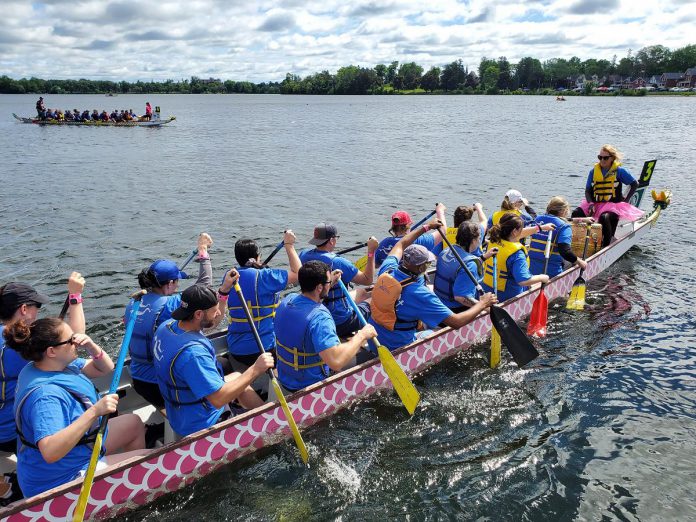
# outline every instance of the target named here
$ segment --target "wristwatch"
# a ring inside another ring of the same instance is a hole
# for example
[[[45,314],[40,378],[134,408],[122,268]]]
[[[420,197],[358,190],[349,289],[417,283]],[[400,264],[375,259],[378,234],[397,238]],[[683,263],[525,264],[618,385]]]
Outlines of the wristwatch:
[[[82,294],[77,293],[79,294],[69,294],[69,303],[70,305],[74,305],[79,304],[83,302],[82,295]]]

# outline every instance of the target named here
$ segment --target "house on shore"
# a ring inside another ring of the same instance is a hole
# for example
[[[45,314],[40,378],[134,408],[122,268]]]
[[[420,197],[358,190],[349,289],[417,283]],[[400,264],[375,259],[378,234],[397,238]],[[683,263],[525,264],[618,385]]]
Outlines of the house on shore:
[[[677,82],[676,87],[685,88],[692,88],[696,87],[696,66],[691,68],[687,69],[682,78]]]

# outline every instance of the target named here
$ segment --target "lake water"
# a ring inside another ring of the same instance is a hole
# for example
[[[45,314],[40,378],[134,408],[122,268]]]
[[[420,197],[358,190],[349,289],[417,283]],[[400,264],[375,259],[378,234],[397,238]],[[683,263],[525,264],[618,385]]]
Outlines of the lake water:
[[[201,231],[208,231],[216,242],[211,254],[216,278],[234,264],[233,245],[241,237],[253,237],[269,251],[287,227],[296,231],[300,245],[310,238],[314,223],[327,219],[337,223],[343,247],[386,233],[392,211],[405,208],[417,220],[441,200],[450,208],[480,201],[490,215],[509,188],[517,188],[541,211],[550,197],[561,193],[577,204],[583,195],[585,178],[602,143],[614,143],[627,155],[623,164],[637,176],[644,160],[658,158],[652,185],[674,189],[674,202],[647,238],[589,286],[587,312],[572,316],[560,312],[563,302],[549,310],[549,337],[541,343],[542,355],[523,372],[507,359],[498,371],[487,369],[482,348],[442,364],[416,381],[424,400],[412,419],[389,393],[353,407],[303,433],[313,459],[311,469],[303,468],[291,443],[279,444],[126,517],[130,520],[188,520],[192,518],[230,520],[445,520],[684,520],[696,518],[692,473],[696,465],[696,333],[694,313],[694,225],[686,203],[696,198],[692,177],[696,157],[695,98],[571,97],[564,104],[539,96],[298,97],[284,96],[45,96],[48,107],[85,109],[142,108],[147,100],[178,120],[159,129],[41,127],[16,123],[10,114],[33,115],[36,96],[2,95],[0,99],[0,154],[2,193],[0,208],[0,281],[27,281],[53,297],[49,311],[56,314],[64,297],[66,276],[75,268],[84,274],[88,332],[114,354],[123,335],[120,319],[129,293],[137,289],[136,274],[157,257],[184,259]],[[281,252],[275,266],[285,263]]]

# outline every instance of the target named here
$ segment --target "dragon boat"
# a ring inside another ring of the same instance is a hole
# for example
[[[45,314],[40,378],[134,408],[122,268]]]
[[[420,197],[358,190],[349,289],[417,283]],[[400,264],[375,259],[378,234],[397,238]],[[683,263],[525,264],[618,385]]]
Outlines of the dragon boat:
[[[155,449],[148,455],[127,460],[97,472],[88,502],[86,516],[91,519],[109,518],[150,503],[162,495],[181,489],[225,465],[262,448],[292,438],[280,404],[273,402],[236,416],[214,426]],[[329,377],[325,380],[288,396],[287,400],[297,425],[306,428],[359,400],[393,387],[378,358],[374,359]],[[452,357],[485,341],[490,335],[492,324],[488,313],[484,313],[460,329],[444,328],[392,353],[400,366],[409,374],[416,375],[443,360]],[[1,520],[18,521],[62,521],[72,517],[83,481],[75,480],[36,496],[20,500],[0,510]],[[653,192],[654,208],[639,220],[619,227],[616,241],[587,258],[588,266],[584,273],[586,279],[593,278],[612,265],[643,238],[655,225],[661,213],[670,203],[670,191]],[[136,412],[147,422],[162,420],[160,414],[132,391],[126,370],[119,389],[121,410]],[[535,299],[540,291],[538,286],[500,304],[515,320],[520,321],[530,314]],[[578,267],[572,267],[551,279],[544,289],[549,300],[567,297],[578,274]],[[226,352],[225,331],[210,336],[219,354]],[[9,457],[0,458],[0,468],[8,468]],[[96,383],[100,389],[105,389],[104,383]]]
[[[122,122],[108,121],[74,121],[42,120],[37,118],[21,117],[13,113],[15,119],[23,123],[33,124],[45,126],[78,126],[101,127],[157,127],[165,125],[177,119],[174,115],[165,119],[161,119],[157,110],[153,115],[152,119],[147,121],[126,121]]]

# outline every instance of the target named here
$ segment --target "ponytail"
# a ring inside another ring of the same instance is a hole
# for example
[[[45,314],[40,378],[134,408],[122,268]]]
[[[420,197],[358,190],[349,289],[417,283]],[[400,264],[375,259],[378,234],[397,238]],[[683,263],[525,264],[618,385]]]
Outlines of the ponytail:
[[[160,288],[162,285],[158,282],[155,274],[152,270],[148,268],[141,271],[138,276],[138,283],[141,289],[147,289]]]
[[[515,210],[515,206],[514,204],[510,202],[509,198],[505,195],[504,199],[501,204],[501,210],[506,211],[510,211]]]
[[[492,243],[500,243],[501,240],[509,240],[512,233],[516,230],[524,227],[524,222],[521,217],[514,214],[509,213],[502,216],[498,224],[494,225],[489,231],[489,236]]]
[[[457,228],[464,222],[469,221],[472,217],[475,210],[473,207],[463,205],[456,208],[453,215],[454,221],[454,227]]]

